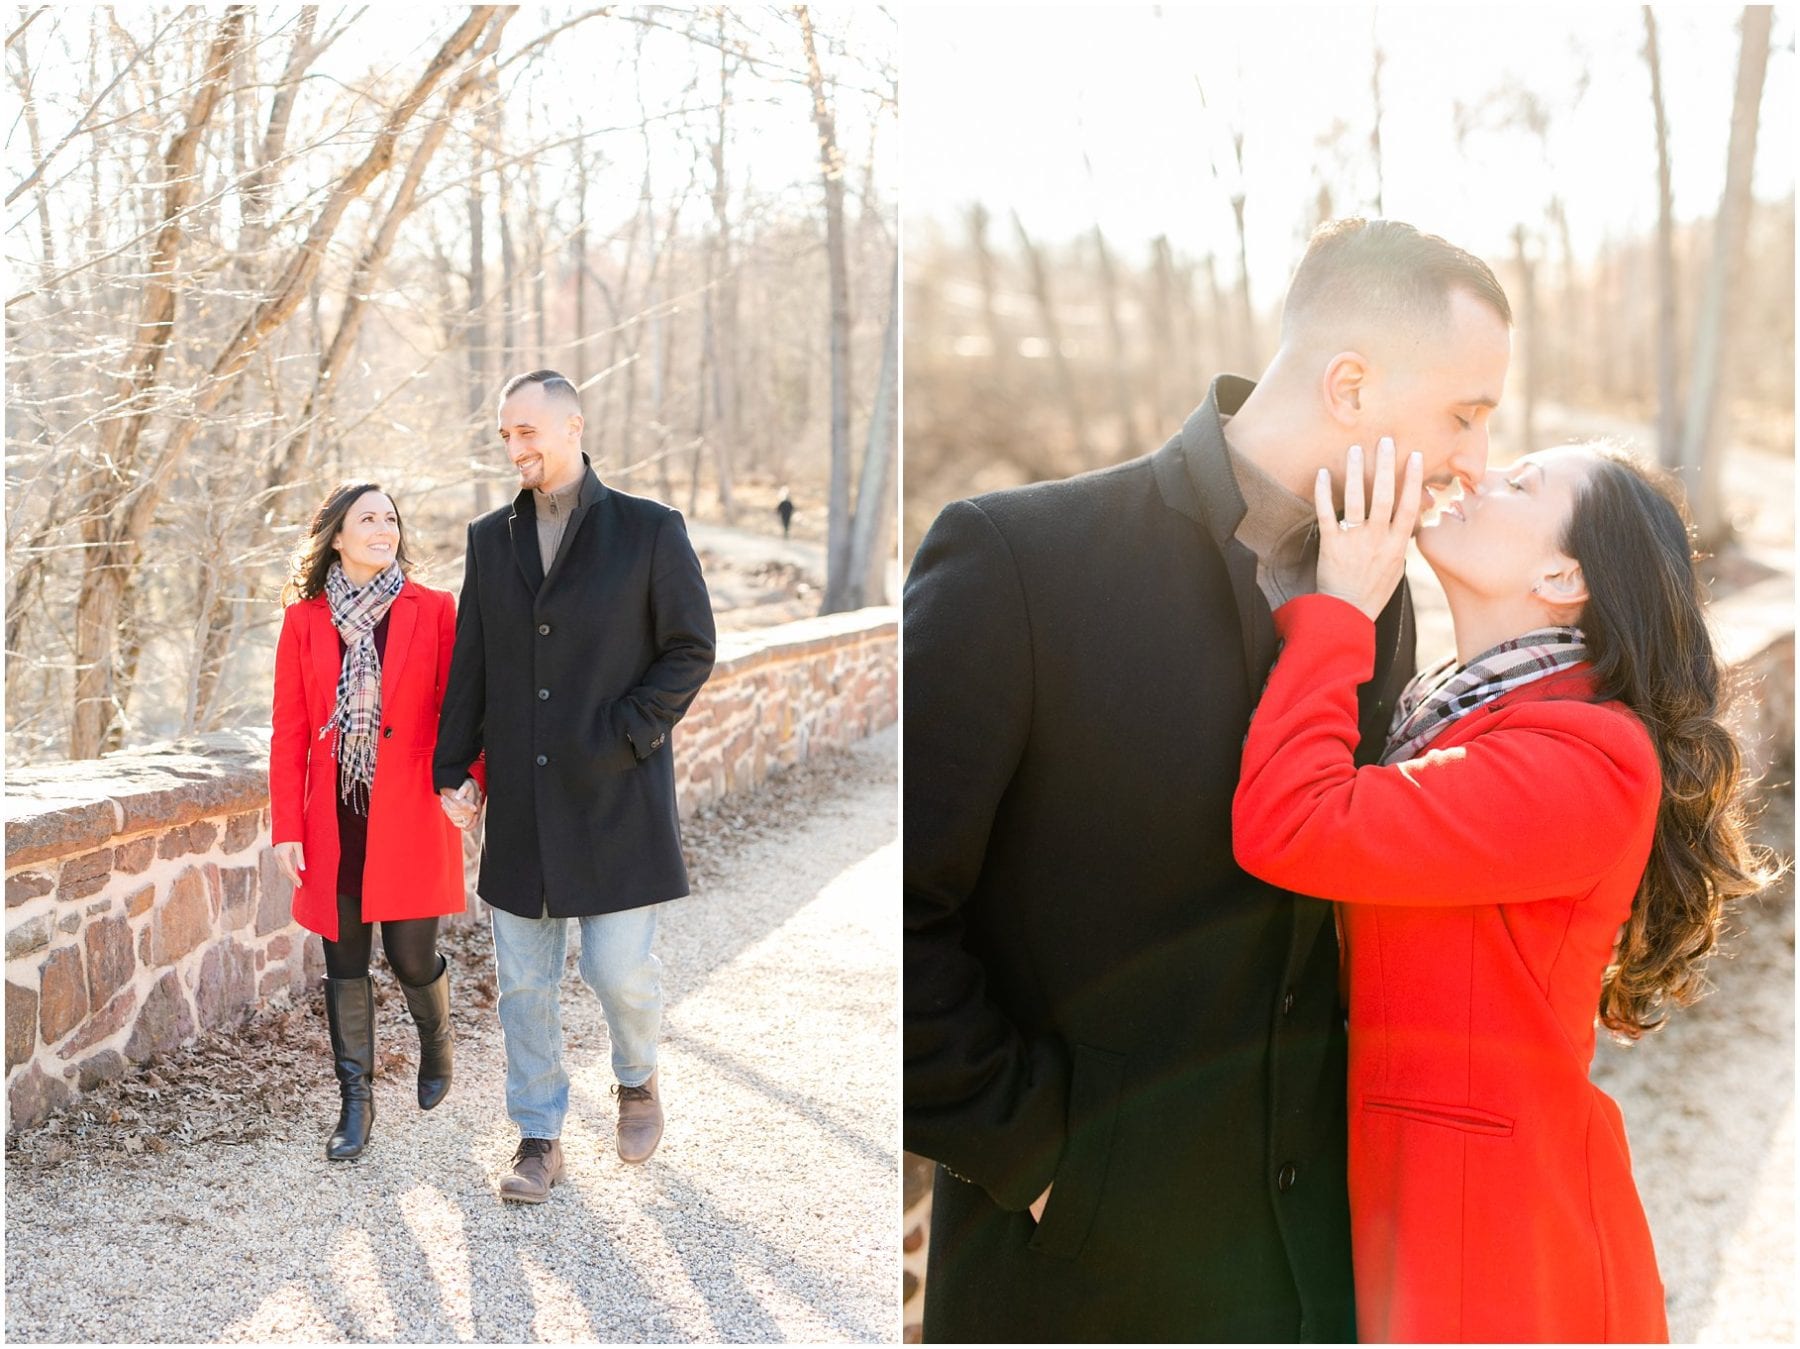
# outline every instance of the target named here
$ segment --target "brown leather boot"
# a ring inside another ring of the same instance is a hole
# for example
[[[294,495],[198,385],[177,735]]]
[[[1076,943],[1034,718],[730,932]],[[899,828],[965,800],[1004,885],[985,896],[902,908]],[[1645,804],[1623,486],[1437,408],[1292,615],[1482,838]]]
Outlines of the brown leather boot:
[[[657,1087],[657,1074],[655,1070],[643,1085],[634,1087],[615,1084],[612,1090],[619,1102],[616,1135],[617,1152],[623,1161],[634,1163],[645,1161],[653,1154],[663,1133],[664,1118]]]
[[[543,1203],[548,1197],[551,1189],[563,1175],[563,1154],[558,1140],[524,1138],[512,1158],[513,1171],[499,1182],[499,1196],[504,1202]]]

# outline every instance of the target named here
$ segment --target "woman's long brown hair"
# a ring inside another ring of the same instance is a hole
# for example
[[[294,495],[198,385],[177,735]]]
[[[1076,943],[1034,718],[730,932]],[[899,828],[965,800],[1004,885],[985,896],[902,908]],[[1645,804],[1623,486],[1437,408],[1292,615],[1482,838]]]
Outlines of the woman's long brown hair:
[[[306,537],[289,559],[289,576],[280,596],[283,606],[314,597],[323,592],[326,576],[337,555],[331,546],[355,502],[367,492],[379,492],[392,498],[378,483],[353,481],[341,484],[330,493],[313,514]],[[403,573],[410,575],[414,565],[406,550],[406,534],[397,501],[394,505],[397,529],[395,557]]]
[[[1602,987],[1600,1022],[1628,1040],[1661,1026],[1667,1005],[1688,1006],[1706,991],[1705,969],[1730,902],[1762,889],[1773,876],[1767,853],[1750,844],[1740,748],[1722,721],[1725,681],[1706,623],[1687,525],[1672,480],[1610,445],[1597,445],[1595,466],[1579,490],[1563,549],[1581,565],[1589,596],[1580,622],[1602,696],[1622,702],[1636,713],[1652,736],[1662,772],[1662,793],[1650,857],[1621,940]]]

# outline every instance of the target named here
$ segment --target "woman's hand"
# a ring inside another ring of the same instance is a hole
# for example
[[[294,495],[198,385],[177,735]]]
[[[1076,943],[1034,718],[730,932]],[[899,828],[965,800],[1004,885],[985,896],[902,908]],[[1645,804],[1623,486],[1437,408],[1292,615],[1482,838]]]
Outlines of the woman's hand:
[[[1379,440],[1372,498],[1365,514],[1363,456],[1361,446],[1350,446],[1345,460],[1344,519],[1338,520],[1332,499],[1329,468],[1320,468],[1315,483],[1315,500],[1320,538],[1317,591],[1349,601],[1373,620],[1382,612],[1404,574],[1406,546],[1418,517],[1423,474],[1421,453],[1410,453],[1398,502],[1395,498],[1394,446],[1390,437]]]
[[[303,846],[300,842],[285,842],[273,845],[273,850],[277,867],[296,889],[302,885],[302,874],[305,869]]]
[[[467,778],[460,789],[440,789],[440,803],[446,814],[456,828],[466,831],[473,825],[479,814],[483,799],[480,788],[473,778]]]

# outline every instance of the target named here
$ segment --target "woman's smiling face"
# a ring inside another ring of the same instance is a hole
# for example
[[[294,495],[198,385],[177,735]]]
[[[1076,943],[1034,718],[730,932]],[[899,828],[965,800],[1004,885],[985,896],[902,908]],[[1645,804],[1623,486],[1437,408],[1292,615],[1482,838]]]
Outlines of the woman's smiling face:
[[[364,492],[352,505],[332,543],[355,583],[357,571],[366,580],[392,563],[398,555],[401,540],[399,519],[393,503],[383,492]]]
[[[1420,551],[1446,588],[1494,598],[1511,598],[1540,593],[1545,578],[1575,566],[1563,551],[1563,543],[1581,486],[1595,463],[1595,455],[1583,447],[1536,451],[1505,467],[1489,469],[1477,489],[1440,508],[1435,524],[1421,528],[1416,535]]]

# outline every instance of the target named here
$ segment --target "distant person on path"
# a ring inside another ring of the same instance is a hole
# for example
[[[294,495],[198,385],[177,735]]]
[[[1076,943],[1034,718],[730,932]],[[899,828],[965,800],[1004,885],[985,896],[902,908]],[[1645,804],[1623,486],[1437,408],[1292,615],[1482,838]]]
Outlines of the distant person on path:
[[[781,491],[781,498],[776,508],[783,527],[784,539],[789,538],[791,521],[795,513],[795,506],[791,498],[788,487],[784,485]]]
[[[701,569],[678,511],[604,486],[580,449],[583,420],[574,386],[556,371],[538,370],[509,379],[500,397],[499,434],[521,485],[515,500],[469,525],[461,603],[433,770],[446,813],[466,829],[480,807],[482,787],[470,768],[485,752],[488,796],[478,891],[491,907],[507,1068],[506,1102],[522,1138],[499,1192],[504,1201],[542,1203],[563,1172],[560,1135],[568,1105],[569,1078],[563,1067],[559,993],[570,917],[580,920],[580,972],[602,1002],[611,1038],[618,1110],[616,1146],[622,1160],[641,1163],[654,1152],[664,1128],[655,1064],[662,1005],[659,961],[652,951],[658,905],[690,891],[679,837],[671,732],[713,669],[715,630]]]
[[[1449,601],[1457,652],[1408,686],[1376,763],[1359,763],[1356,691],[1376,661],[1375,623],[1400,580],[1418,509],[1416,492],[1392,490],[1392,443],[1383,441],[1367,513],[1360,489],[1347,492],[1339,520],[1320,468],[1318,593],[1291,599],[1273,617],[1284,646],[1252,720],[1234,805],[1234,847],[1241,866],[1269,883],[1341,902],[1349,987],[1349,1174],[1358,1338],[1366,1342],[1663,1342],[1668,1338],[1662,1287],[1618,1106],[1589,1080],[1596,1020],[1633,1039],[1700,994],[1726,902],[1761,888],[1760,864],[1746,840],[1738,748],[1720,721],[1722,670],[1709,638],[1687,528],[1667,489],[1627,456],[1582,445],[1537,452],[1488,475],[1416,536]]]
[[[374,1000],[369,968],[374,925],[420,1036],[417,1101],[427,1111],[442,1101],[453,1081],[448,966],[436,947],[438,917],[464,911],[465,891],[461,841],[432,791],[430,760],[456,633],[453,596],[414,583],[398,508],[377,483],[353,482],[334,489],[313,515],[306,539],[293,559],[276,659],[269,775],[273,850],[278,867],[293,885],[293,917],[324,939],[326,1012],[342,1109],[325,1151],[330,1160],[352,1159],[365,1150],[374,1118]],[[478,785],[486,774],[478,756],[468,771]]]
[[[1232,859],[1231,804],[1244,736],[1278,644],[1270,610],[1314,588],[1317,540],[1311,495],[1316,467],[1385,432],[1422,455],[1425,482],[1474,486],[1486,471],[1488,414],[1501,396],[1510,352],[1510,307],[1489,268],[1462,250],[1399,222],[1348,220],[1323,225],[1310,244],[1287,294],[1280,347],[1259,383],[1223,374],[1173,438],[1153,454],[1073,479],[1006,490],[946,507],[919,548],[905,591],[905,1145],[937,1161],[923,1330],[928,1340],[1333,1341],[1355,1336],[1346,1173],[1345,1043],[1330,906],[1248,876]],[[1373,756],[1414,664],[1414,619],[1403,584],[1373,624],[1372,657],[1350,712]]]

